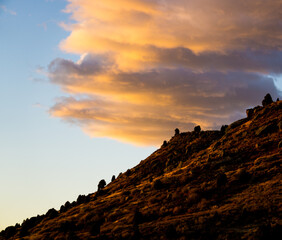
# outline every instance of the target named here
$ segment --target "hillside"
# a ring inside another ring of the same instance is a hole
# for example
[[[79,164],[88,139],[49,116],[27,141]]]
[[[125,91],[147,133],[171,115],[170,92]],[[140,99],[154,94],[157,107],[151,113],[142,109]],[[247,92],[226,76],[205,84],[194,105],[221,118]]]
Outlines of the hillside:
[[[0,240],[7,239],[30,239],[34,240],[65,239],[71,240],[86,239],[213,239],[277,239],[281,236],[282,194],[281,173],[282,151],[282,101],[264,102],[262,107],[247,110],[247,117],[222,128],[221,131],[201,131],[197,128],[192,132],[186,132],[177,134],[150,156],[135,167],[120,175],[103,189],[87,196],[79,196],[76,202],[64,204],[60,210],[50,209],[45,215],[29,218],[19,225],[9,227],[0,233]]]

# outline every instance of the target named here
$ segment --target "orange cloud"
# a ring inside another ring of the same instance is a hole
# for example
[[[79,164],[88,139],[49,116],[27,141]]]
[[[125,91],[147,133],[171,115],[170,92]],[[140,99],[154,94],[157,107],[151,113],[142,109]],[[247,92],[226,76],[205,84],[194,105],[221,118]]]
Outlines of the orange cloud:
[[[281,0],[242,0],[236,1],[216,0],[212,1],[206,0],[191,1],[181,0],[170,1],[166,0],[123,0],[119,1],[109,0],[100,1],[86,0],[70,0],[66,10],[76,22],[70,25],[62,24],[66,30],[70,30],[70,35],[60,43],[60,47],[64,51],[81,55],[80,61],[76,62],[63,59],[55,59],[49,66],[49,76],[52,83],[60,85],[70,96],[59,100],[50,110],[52,115],[78,124],[88,134],[94,137],[108,137],[143,145],[159,144],[162,139],[168,138],[176,127],[186,130],[191,129],[196,124],[201,124],[204,129],[220,126],[242,116],[244,108],[258,103],[267,91],[279,96],[271,75],[281,75],[282,39],[280,21],[280,8]]]

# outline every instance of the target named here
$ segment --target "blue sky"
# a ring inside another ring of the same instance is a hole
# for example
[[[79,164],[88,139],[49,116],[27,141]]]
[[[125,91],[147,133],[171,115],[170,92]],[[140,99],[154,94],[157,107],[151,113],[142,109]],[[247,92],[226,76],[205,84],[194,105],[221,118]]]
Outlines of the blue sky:
[[[62,12],[66,5],[66,1],[25,0],[10,1],[0,1],[0,66],[0,106],[1,110],[0,127],[0,189],[1,193],[0,210],[0,229],[4,229],[6,226],[21,222],[26,218],[45,213],[48,209],[53,207],[58,208],[67,201],[75,200],[79,194],[85,194],[96,191],[98,181],[104,177],[108,182],[112,175],[126,170],[134,166],[151,153],[155,149],[151,147],[137,147],[104,138],[91,138],[83,133],[77,126],[64,123],[59,119],[51,117],[47,110],[54,104],[56,98],[63,95],[58,87],[50,84],[45,76],[37,70],[41,68],[46,70],[49,63],[57,57],[63,57],[75,60],[80,56],[63,53],[58,47],[60,41],[69,34],[59,26],[59,22],[68,19],[68,15]]]

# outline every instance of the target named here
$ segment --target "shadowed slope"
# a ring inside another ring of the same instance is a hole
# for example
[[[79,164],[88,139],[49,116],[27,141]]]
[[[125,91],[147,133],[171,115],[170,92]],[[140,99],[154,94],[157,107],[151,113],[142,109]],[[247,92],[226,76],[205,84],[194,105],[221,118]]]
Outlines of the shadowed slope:
[[[9,227],[0,233],[0,239],[131,239],[262,239],[266,238],[275,239],[281,231],[281,177],[282,147],[281,137],[282,121],[282,100],[263,107],[257,107],[248,111],[248,118],[240,120],[219,131],[206,131],[181,133],[173,137],[159,149],[135,167],[122,174],[100,191],[86,196],[79,196],[78,200],[72,204],[67,203],[58,211],[50,209],[46,215],[32,218],[15,227]]]

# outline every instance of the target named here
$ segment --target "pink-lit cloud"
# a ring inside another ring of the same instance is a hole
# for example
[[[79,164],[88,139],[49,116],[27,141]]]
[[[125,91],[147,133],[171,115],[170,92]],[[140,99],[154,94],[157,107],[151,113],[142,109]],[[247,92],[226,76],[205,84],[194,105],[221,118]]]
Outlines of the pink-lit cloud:
[[[56,59],[49,64],[49,77],[52,83],[59,85],[69,96],[58,100],[50,110],[52,115],[78,124],[89,135],[95,137],[108,137],[131,143],[147,145],[160,144],[162,140],[171,136],[174,128],[178,127],[182,130],[190,130],[195,124],[199,124],[205,129],[217,127],[241,117],[245,108],[259,103],[261,98],[269,91],[274,97],[279,95],[271,76],[282,74],[282,50],[281,0],[258,1],[254,0],[241,1],[205,0],[191,1],[177,0],[173,1],[163,0],[123,0],[119,1],[109,0],[100,1],[86,0],[70,0],[65,11],[72,14],[73,24],[61,24],[71,34],[59,44],[64,51],[81,55],[77,63],[66,59]]]

